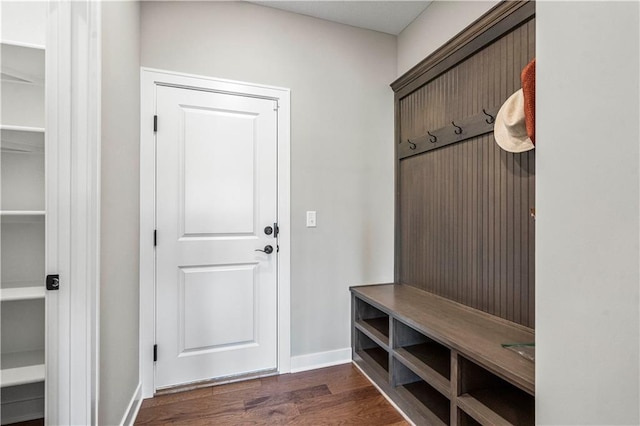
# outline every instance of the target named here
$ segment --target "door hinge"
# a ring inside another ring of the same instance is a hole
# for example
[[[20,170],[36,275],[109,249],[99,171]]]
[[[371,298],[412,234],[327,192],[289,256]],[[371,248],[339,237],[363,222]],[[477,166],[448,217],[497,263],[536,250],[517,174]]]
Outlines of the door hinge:
[[[157,344],[154,344],[153,349],[153,361],[156,362],[157,360]]]
[[[158,116],[156,115],[154,115],[153,129],[154,133],[157,132],[158,118]]]
[[[273,230],[274,228],[274,238],[277,238],[279,234],[279,228],[277,223],[274,223]]]
[[[156,245],[157,247],[157,230],[154,230],[153,241],[154,248]]]

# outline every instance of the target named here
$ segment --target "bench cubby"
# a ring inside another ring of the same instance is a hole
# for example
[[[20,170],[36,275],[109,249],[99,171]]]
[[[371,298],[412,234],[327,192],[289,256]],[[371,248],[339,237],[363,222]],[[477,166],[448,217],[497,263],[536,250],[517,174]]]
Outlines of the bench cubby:
[[[355,330],[355,340],[354,353],[361,359],[377,371],[375,372],[382,377],[388,377],[389,367],[389,353],[381,346],[360,330]]]
[[[393,346],[395,351],[406,363],[410,363],[434,376],[439,377],[447,382],[450,380],[451,372],[451,351],[445,346],[431,339],[422,333],[405,324],[400,321],[396,320],[393,325],[394,329],[394,342]]]
[[[460,374],[460,381],[458,401],[458,405],[466,412],[477,420],[497,424],[503,424],[526,425],[535,423],[535,401],[533,396],[460,355],[458,363]]]
[[[397,359],[393,358],[393,382],[396,392],[405,400],[413,405],[428,419],[430,424],[439,425],[450,425],[450,408],[451,404],[449,398],[437,390]]]
[[[370,335],[388,347],[390,334],[389,315],[371,305],[359,300],[355,304],[355,320],[356,324],[361,330],[365,331]]]
[[[441,425],[535,425],[534,373],[535,363],[503,347],[502,343],[532,343],[536,339],[533,330],[426,292],[404,285],[387,284],[383,285],[352,287],[353,337],[353,361],[416,424]]]
[[[460,409],[457,409],[458,423],[461,426],[481,426],[481,423],[478,422],[470,416]]]

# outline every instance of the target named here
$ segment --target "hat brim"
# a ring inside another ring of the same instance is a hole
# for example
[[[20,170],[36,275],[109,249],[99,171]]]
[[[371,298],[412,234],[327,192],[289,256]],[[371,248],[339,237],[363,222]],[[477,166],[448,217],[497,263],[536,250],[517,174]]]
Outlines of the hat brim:
[[[524,112],[524,101],[522,88],[510,96],[500,109],[496,117],[494,128],[494,137],[498,145],[507,152],[518,153],[529,151],[535,147],[532,141],[528,136],[524,122],[524,115],[523,115],[522,128],[523,131],[515,135],[512,128],[508,127],[505,119],[507,115],[513,114],[513,108],[522,108],[522,115]]]

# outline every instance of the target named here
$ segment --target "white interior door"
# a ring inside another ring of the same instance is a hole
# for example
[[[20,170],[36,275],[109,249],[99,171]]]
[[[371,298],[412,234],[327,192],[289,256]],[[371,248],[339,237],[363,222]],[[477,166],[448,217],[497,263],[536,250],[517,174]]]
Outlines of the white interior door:
[[[157,153],[156,221],[157,229],[156,264],[156,340],[157,346],[156,389],[196,381],[277,369],[277,241],[274,233],[267,234],[264,229],[277,223],[277,105],[275,100],[158,85],[156,95],[158,123],[156,135]],[[272,253],[263,252],[267,246],[273,247]]]

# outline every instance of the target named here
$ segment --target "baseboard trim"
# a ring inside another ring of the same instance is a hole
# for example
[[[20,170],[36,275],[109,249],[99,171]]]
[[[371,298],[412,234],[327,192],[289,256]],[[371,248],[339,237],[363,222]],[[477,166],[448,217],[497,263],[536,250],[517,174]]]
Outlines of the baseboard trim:
[[[344,348],[330,351],[320,352],[291,357],[291,373],[299,372],[321,368],[337,365],[349,363],[351,362],[351,348]]]
[[[139,382],[127,408],[120,423],[121,426],[132,426],[134,423],[140,408],[142,401],[142,384],[143,383]]]

